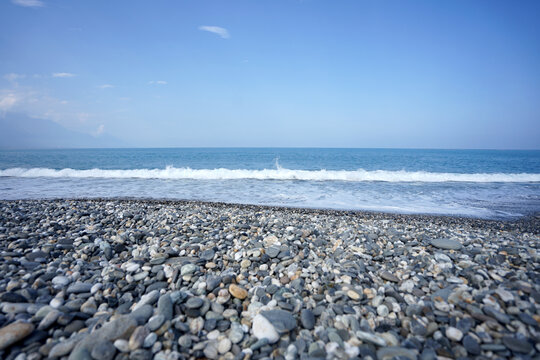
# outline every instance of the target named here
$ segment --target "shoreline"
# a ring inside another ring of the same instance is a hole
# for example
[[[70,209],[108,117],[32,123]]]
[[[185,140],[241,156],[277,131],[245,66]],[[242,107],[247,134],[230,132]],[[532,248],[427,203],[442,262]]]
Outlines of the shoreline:
[[[38,360],[47,358],[120,360],[238,359],[339,359],[360,358],[385,360],[395,357],[411,359],[493,358],[537,357],[540,353],[540,296],[538,215],[524,221],[503,221],[466,218],[216,203],[185,200],[113,198],[109,199],[1,200],[0,210],[0,358]]]
[[[20,201],[25,202],[29,201],[46,202],[64,201],[101,202],[114,201],[118,202],[131,203],[138,202],[171,205],[187,205],[191,204],[196,205],[201,204],[219,207],[236,207],[240,209],[253,210],[264,209],[278,211],[288,211],[309,214],[322,214],[334,216],[355,216],[361,218],[376,220],[381,220],[386,219],[391,220],[406,221],[410,220],[419,221],[429,221],[438,223],[453,222],[463,222],[473,226],[497,226],[507,230],[523,230],[537,234],[540,233],[540,212],[524,215],[518,218],[506,219],[491,219],[472,216],[457,215],[447,214],[447,215],[423,213],[405,213],[364,210],[302,207],[271,205],[264,205],[245,203],[226,202],[184,199],[154,198],[120,197],[99,197],[93,198],[81,197],[79,198],[72,198],[10,199],[8,200],[0,199],[0,202],[15,202]]]

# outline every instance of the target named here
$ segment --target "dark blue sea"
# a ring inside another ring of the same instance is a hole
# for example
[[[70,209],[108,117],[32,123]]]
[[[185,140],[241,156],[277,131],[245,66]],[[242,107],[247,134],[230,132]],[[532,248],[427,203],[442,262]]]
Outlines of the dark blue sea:
[[[121,197],[183,199],[297,207],[381,211],[386,212],[454,215],[498,219],[509,219],[540,212],[540,151],[449,150],[266,148],[177,148],[173,149],[105,149],[0,151],[0,199],[84,198],[93,197]]]

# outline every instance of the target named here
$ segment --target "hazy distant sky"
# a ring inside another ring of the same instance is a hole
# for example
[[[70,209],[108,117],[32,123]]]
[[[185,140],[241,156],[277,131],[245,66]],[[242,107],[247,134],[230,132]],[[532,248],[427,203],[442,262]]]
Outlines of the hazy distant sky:
[[[465,1],[259,0],[175,1],[21,0],[0,1],[0,116],[16,113],[52,120],[67,128],[97,136],[112,135],[134,146],[287,146],[457,148],[540,148],[540,1]]]

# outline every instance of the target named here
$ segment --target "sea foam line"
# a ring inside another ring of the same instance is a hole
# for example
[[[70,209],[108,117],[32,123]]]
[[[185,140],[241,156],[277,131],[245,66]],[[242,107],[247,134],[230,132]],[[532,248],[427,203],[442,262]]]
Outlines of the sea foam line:
[[[404,171],[395,171],[379,170],[369,171],[361,169],[353,171],[343,170],[299,170],[282,168],[257,170],[241,169],[227,169],[223,168],[211,169],[176,168],[171,165],[163,169],[132,169],[128,170],[112,169],[93,169],[81,170],[66,168],[61,170],[46,168],[12,168],[0,170],[0,177],[12,177],[33,178],[42,177],[65,178],[124,178],[147,179],[176,179],[219,180],[252,179],[265,180],[296,180],[317,181],[384,182],[479,182],[483,183],[498,182],[510,182],[529,183],[540,182],[540,174],[528,173],[470,173],[466,174],[454,173],[441,173],[418,171],[414,172]]]

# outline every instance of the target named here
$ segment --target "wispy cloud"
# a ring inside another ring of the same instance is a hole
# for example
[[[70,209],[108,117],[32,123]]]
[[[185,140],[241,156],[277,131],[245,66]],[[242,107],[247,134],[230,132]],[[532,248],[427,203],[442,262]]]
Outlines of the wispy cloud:
[[[15,94],[11,93],[6,93],[8,94],[0,94],[0,111],[6,111],[13,107],[17,102],[19,100]]]
[[[105,89],[110,88],[114,88],[114,85],[110,84],[105,84],[98,86],[98,88]]]
[[[64,78],[75,77],[76,75],[72,73],[62,72],[58,73],[53,73],[52,76],[56,78]]]
[[[21,79],[26,77],[26,75],[22,74],[13,73],[9,73],[9,74],[4,75],[4,78],[9,81],[11,82],[15,82],[16,80]]]
[[[43,7],[45,4],[40,0],[12,0],[12,2],[13,4],[25,7]]]
[[[159,80],[155,81],[149,81],[148,85],[155,85],[153,84],[160,85],[166,85],[167,83],[167,82],[162,80]]]
[[[220,27],[216,26],[212,26],[202,25],[204,26],[199,26],[198,30],[214,33],[218,35],[222,38],[226,39],[230,38],[230,35],[227,29]]]

